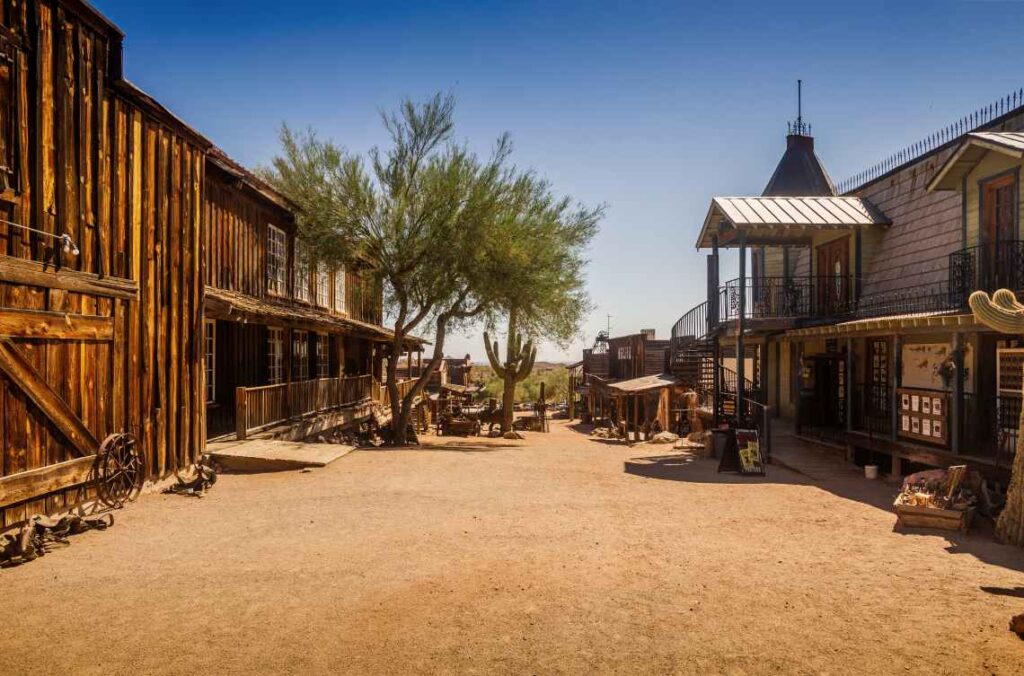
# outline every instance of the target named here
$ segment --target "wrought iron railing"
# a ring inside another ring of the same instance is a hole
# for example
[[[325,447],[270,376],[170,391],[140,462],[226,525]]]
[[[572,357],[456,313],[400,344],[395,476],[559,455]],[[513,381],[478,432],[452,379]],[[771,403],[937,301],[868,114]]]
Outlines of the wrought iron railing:
[[[679,340],[689,338],[696,340],[704,339],[713,329],[709,322],[711,318],[708,313],[709,305],[707,300],[691,309],[674,324],[671,331],[672,340]]]
[[[1021,396],[1000,395],[993,397],[980,395],[973,393],[965,393],[964,397],[962,434],[960,446],[961,454],[992,459],[997,467],[1010,467],[1015,454],[1019,428],[1019,419],[1022,401]]]
[[[888,384],[863,384],[859,383],[854,385],[851,406],[852,426],[854,430],[867,433],[871,436],[887,437],[891,435],[892,428],[891,395]]]
[[[976,290],[991,292],[1003,287],[1016,291],[1024,291],[1024,241],[1014,240],[1003,240],[963,249],[949,255],[949,283],[951,292],[957,302],[965,306],[970,293]]]

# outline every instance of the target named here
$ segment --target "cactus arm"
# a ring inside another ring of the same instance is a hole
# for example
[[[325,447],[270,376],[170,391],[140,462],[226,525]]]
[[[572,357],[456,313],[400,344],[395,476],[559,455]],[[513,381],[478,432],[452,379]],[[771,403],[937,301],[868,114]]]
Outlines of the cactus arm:
[[[1017,310],[1006,307],[1006,296],[998,291],[993,295],[996,301],[1003,302],[994,302],[984,291],[976,291],[969,297],[969,305],[976,319],[983,324],[1003,333],[1024,333],[1024,308]],[[1013,306],[1020,307],[1014,298]]]
[[[485,347],[488,359],[493,370],[498,377],[504,379],[506,372],[505,368],[503,368],[497,355],[498,351],[497,341],[494,342],[493,347],[487,332],[485,330],[484,337]]]
[[[523,363],[520,366],[517,373],[517,382],[521,382],[527,378],[532,371],[536,356],[536,347],[532,346],[532,341],[528,341],[525,347],[526,352]]]
[[[998,289],[992,296],[992,300],[995,304],[1004,309],[1013,312],[1019,313],[1024,312],[1024,306],[1018,302],[1014,293],[1007,289]]]

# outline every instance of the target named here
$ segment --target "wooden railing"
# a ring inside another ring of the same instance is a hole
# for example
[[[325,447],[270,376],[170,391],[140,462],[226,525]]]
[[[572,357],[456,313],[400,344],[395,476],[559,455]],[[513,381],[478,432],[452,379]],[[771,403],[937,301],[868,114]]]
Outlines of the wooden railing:
[[[373,386],[373,399],[386,408],[390,406],[390,395],[389,390],[386,384],[374,381]],[[409,393],[418,379],[413,378],[399,381],[397,383],[399,398],[402,399]]]
[[[236,435],[238,439],[245,439],[248,433],[292,418],[342,407],[370,399],[374,383],[371,375],[343,378],[324,378],[265,386],[236,388]]]

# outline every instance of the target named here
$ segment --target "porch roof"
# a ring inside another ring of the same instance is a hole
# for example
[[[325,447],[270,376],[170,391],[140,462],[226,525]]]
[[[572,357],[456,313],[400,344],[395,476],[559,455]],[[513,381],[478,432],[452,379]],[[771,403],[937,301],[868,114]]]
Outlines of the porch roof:
[[[972,327],[979,327],[972,314],[964,314],[957,311],[947,311],[945,312],[930,312],[912,313],[853,320],[841,323],[800,328],[790,330],[785,333],[785,337],[802,337],[848,335],[878,331],[888,331],[906,329]]]
[[[1024,159],[1024,133],[1014,132],[973,132],[967,134],[959,146],[941,166],[926,187],[927,191],[948,190],[960,190],[961,181],[984,157],[989,152],[996,152],[1019,160]]]
[[[676,385],[680,381],[673,375],[665,372],[661,374],[648,376],[606,384],[607,389],[612,390],[620,394],[638,394],[644,392],[655,390]]]
[[[276,324],[302,329],[340,332],[380,342],[390,341],[394,334],[387,328],[347,317],[338,316],[310,307],[269,299],[260,299],[238,292],[206,286],[204,312],[205,318],[244,321],[250,321],[255,323]],[[418,347],[428,343],[424,339],[410,335],[406,340],[407,347]]]
[[[738,246],[738,232],[746,231],[748,244],[785,244],[808,243],[814,231],[846,230],[875,225],[887,225],[891,223],[876,207],[863,198],[844,196],[822,196],[768,197],[717,197],[713,198],[697,241],[697,248],[710,248],[713,244],[713,237],[717,235],[720,246]]]

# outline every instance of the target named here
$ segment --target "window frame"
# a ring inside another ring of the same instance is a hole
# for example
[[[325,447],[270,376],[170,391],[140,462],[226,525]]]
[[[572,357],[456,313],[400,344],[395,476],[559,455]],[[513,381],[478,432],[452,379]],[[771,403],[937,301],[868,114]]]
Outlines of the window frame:
[[[312,272],[307,255],[308,250],[306,246],[296,239],[294,250],[293,275],[293,299],[308,303],[312,303],[311,287]]]
[[[329,308],[331,304],[330,271],[324,263],[318,262],[316,270],[316,306],[324,308]]]
[[[347,293],[346,267],[343,264],[335,269],[333,283],[333,301],[332,306],[335,311],[341,313],[347,313],[346,293]]]
[[[267,342],[266,350],[267,356],[267,375],[268,385],[284,384],[284,365],[283,358],[284,336],[284,329],[280,327],[268,327]],[[276,344],[277,349],[270,349]]]
[[[282,297],[287,295],[288,240],[286,231],[272,224],[267,224],[266,271],[266,293]]]
[[[216,321],[206,319],[204,322],[203,344],[204,348],[203,354],[204,362],[204,387],[206,395],[206,404],[209,406],[217,403],[216,398],[216,352],[217,340]]]
[[[316,344],[316,362],[317,378],[331,378],[330,361],[330,334],[318,332]]]

